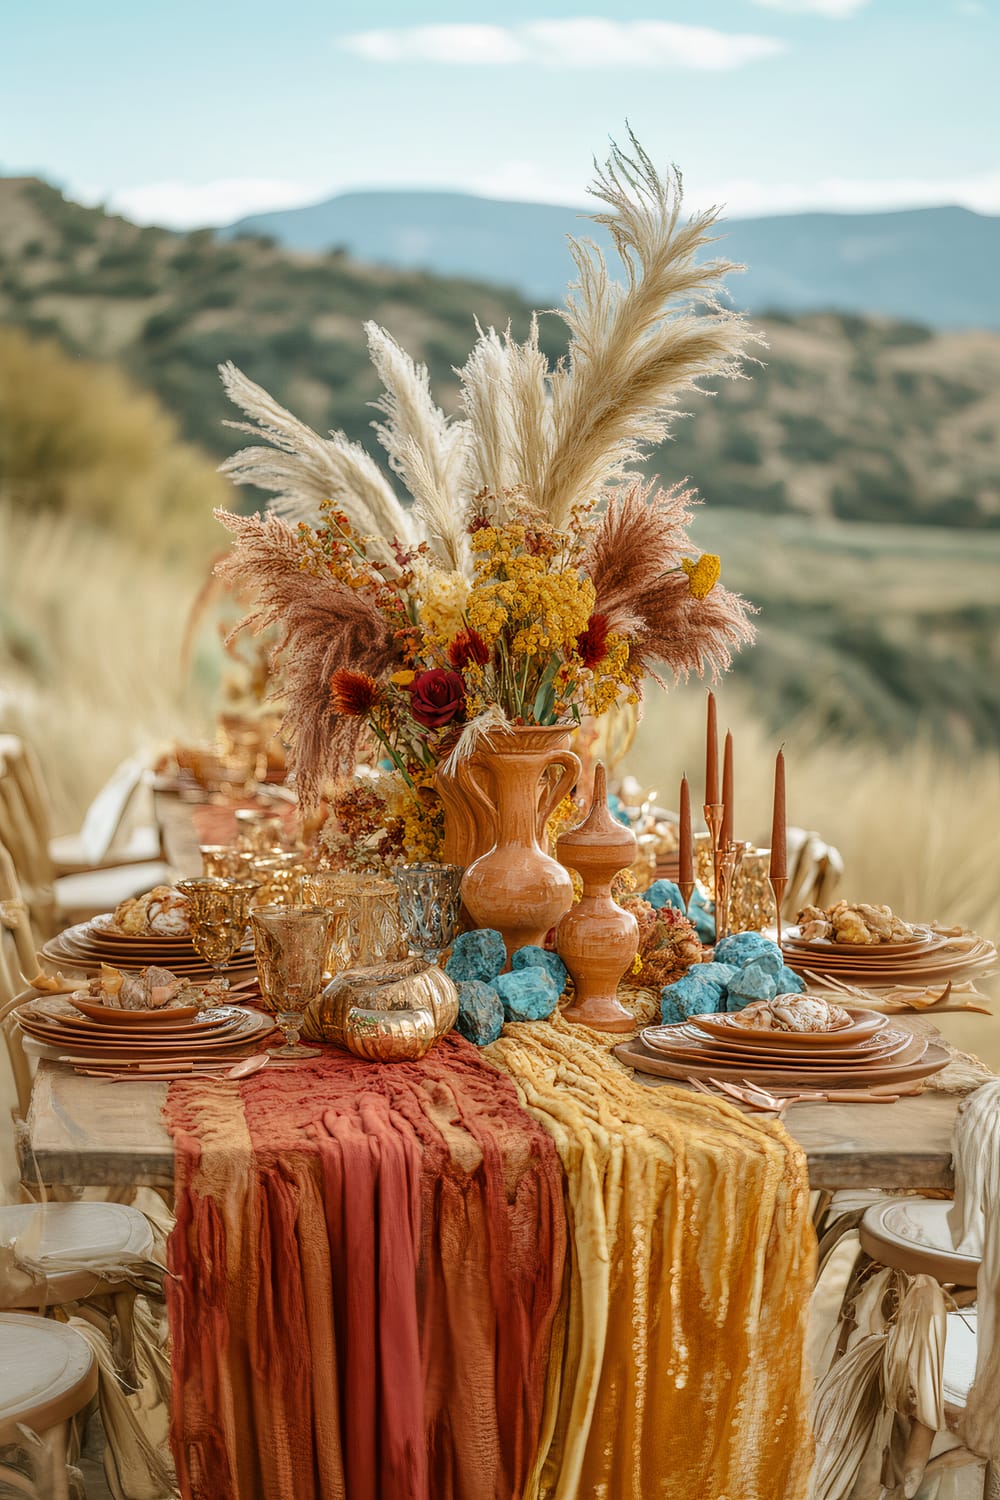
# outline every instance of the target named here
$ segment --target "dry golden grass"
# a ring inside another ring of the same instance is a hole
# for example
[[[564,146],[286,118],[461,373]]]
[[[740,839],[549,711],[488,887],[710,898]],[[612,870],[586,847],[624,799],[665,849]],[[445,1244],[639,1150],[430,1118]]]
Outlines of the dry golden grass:
[[[0,727],[29,737],[39,751],[50,787],[57,830],[76,828],[90,800],[116,764],[131,752],[166,742],[178,734],[199,734],[212,725],[220,654],[206,634],[190,675],[181,672],[180,649],[188,611],[205,574],[194,566],[173,564],[67,517],[33,517],[0,502]]]

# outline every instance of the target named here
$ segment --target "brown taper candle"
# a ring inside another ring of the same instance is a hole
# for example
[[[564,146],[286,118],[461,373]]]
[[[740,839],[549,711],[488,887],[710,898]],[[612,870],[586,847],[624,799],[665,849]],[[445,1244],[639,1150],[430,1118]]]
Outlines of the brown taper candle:
[[[775,764],[773,810],[769,871],[770,879],[787,879],[786,804],[785,799],[785,767],[783,750],[779,748]]]
[[[708,696],[706,750],[705,803],[710,805],[719,803],[718,774],[717,714],[714,693],[709,689]]]
[[[725,849],[733,839],[734,817],[733,743],[731,732],[727,731],[724,747],[722,799],[724,807],[720,846]]]
[[[690,794],[688,779],[685,775],[682,779],[680,787],[678,876],[680,885],[694,882],[693,842]]]

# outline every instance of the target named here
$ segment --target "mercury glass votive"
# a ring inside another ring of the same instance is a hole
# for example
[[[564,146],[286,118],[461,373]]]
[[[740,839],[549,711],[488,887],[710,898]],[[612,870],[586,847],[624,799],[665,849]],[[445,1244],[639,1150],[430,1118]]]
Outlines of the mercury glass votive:
[[[411,948],[430,963],[436,964],[442,951],[451,945],[457,932],[460,916],[463,866],[428,861],[412,863],[393,870],[393,878],[397,887],[400,918]]]
[[[736,874],[730,900],[730,930],[734,932],[743,931],[762,931],[776,922],[776,906],[769,879],[770,849],[759,849],[747,844]]]
[[[236,839],[236,847],[250,854],[264,855],[280,846],[282,836],[283,826],[281,818],[271,813],[252,808],[240,808],[234,814],[237,832]]]
[[[361,872],[324,871],[306,877],[305,888],[311,899],[325,905],[331,901],[343,907],[343,915],[338,921],[335,942],[338,969],[364,967],[401,960],[407,956],[408,946],[400,921],[399,893],[393,880]]]
[[[199,845],[204,876],[229,879],[246,879],[252,870],[250,860],[246,853],[231,845]]]
[[[253,876],[261,886],[255,905],[301,905],[303,890],[303,881],[308,872],[300,853],[270,850],[267,854],[252,856],[250,862]]]

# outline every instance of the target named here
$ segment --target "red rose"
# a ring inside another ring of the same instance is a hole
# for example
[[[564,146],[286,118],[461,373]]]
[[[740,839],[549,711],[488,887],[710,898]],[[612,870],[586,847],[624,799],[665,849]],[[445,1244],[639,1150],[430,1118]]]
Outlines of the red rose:
[[[410,686],[412,716],[419,723],[429,728],[438,728],[450,723],[465,713],[465,687],[462,677],[456,672],[436,668],[417,674]]]

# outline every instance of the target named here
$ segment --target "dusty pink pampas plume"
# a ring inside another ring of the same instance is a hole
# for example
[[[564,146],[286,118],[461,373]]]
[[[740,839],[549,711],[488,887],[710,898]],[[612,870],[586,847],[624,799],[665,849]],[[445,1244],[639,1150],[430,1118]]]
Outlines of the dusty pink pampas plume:
[[[754,629],[749,618],[753,607],[740,597],[717,584],[702,601],[692,596],[687,575],[677,570],[684,555],[692,550],[688,532],[695,493],[678,486],[654,492],[652,485],[638,483],[611,497],[597,522],[583,562],[596,588],[595,611],[607,616],[608,630],[631,637],[631,662],[661,682],[655,667],[666,666],[677,681],[709,670],[714,677],[730,668],[733,651],[753,641]]]
[[[326,779],[354,773],[358,743],[365,726],[363,720],[337,712],[329,681],[339,667],[380,680],[402,663],[391,620],[363,595],[333,578],[302,568],[304,552],[295,529],[276,514],[246,517],[219,510],[216,515],[236,537],[230,553],[216,568],[223,581],[253,593],[258,604],[242,624],[258,633],[273,625],[279,630],[275,653],[282,666],[282,693],[287,705],[284,728],[290,740],[299,802],[305,810],[317,805]]]

